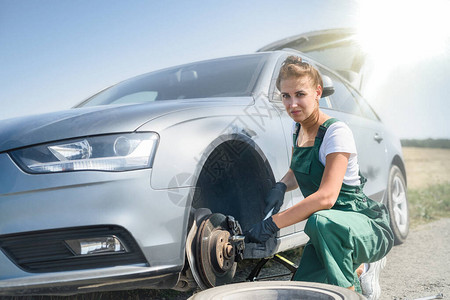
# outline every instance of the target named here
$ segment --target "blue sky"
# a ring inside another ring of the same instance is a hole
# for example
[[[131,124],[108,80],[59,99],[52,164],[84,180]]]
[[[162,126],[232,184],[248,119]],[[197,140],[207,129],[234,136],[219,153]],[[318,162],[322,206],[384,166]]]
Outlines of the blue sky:
[[[358,26],[357,0],[283,1],[170,1],[42,0],[38,1],[18,0],[0,0],[0,119],[69,108],[101,89],[132,76],[169,66],[205,59],[252,52],[265,45],[282,38],[313,30]],[[368,99],[388,126],[401,138],[450,138],[450,127],[447,120],[450,110],[447,101],[450,91],[447,86],[450,81],[450,58],[448,53],[389,68],[382,78],[376,78]],[[382,73],[384,68],[380,67],[378,71]]]

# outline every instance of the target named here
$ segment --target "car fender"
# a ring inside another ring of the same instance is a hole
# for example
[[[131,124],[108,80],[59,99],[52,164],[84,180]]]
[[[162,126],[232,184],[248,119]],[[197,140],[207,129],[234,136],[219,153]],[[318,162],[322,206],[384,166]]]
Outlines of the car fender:
[[[160,138],[153,165],[153,169],[150,186],[154,189],[170,189],[195,186],[196,180],[201,169],[206,160],[212,152],[219,144],[232,139],[238,139],[247,143],[259,153],[261,159],[268,162],[269,166],[276,166],[275,176],[281,176],[288,167],[288,158],[287,151],[279,144],[273,145],[268,137],[273,136],[277,130],[282,130],[278,115],[274,115],[274,110],[270,113],[262,112],[259,104],[265,100],[257,100],[256,104],[248,102],[243,105],[200,107],[163,116],[140,127],[138,131],[154,131],[158,133]],[[282,152],[282,158],[278,153]]]

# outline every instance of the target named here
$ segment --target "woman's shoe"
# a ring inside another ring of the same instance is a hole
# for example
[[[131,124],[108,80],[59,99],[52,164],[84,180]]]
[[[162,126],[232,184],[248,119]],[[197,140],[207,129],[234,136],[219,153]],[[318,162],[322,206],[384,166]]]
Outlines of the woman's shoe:
[[[382,259],[373,263],[368,264],[368,269],[364,272],[363,272],[359,278],[362,291],[362,294],[369,300],[376,300],[380,298],[381,292],[381,288],[379,282],[380,274],[381,270],[385,267],[386,263],[386,257],[383,257]]]

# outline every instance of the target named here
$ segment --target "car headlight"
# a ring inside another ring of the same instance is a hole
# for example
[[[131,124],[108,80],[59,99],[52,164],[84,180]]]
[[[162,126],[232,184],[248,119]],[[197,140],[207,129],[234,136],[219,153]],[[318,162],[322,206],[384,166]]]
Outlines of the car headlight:
[[[31,173],[44,173],[63,172],[91,170],[104,171],[125,171],[152,167],[153,160],[159,139],[159,136],[155,133],[148,132],[146,133],[133,133],[95,136],[62,141],[29,147],[13,151],[9,153],[15,162],[25,171]]]

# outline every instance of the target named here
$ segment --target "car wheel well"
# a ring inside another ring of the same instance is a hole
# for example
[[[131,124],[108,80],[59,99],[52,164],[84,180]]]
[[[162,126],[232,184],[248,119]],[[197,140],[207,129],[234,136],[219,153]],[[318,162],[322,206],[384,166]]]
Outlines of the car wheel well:
[[[247,229],[252,225],[262,219],[264,206],[264,197],[275,182],[272,170],[261,150],[255,144],[240,140],[229,140],[222,143],[215,148],[208,157],[198,177],[192,204],[193,208],[208,208],[214,213],[221,213],[227,215],[232,215],[240,224],[243,230]]]

